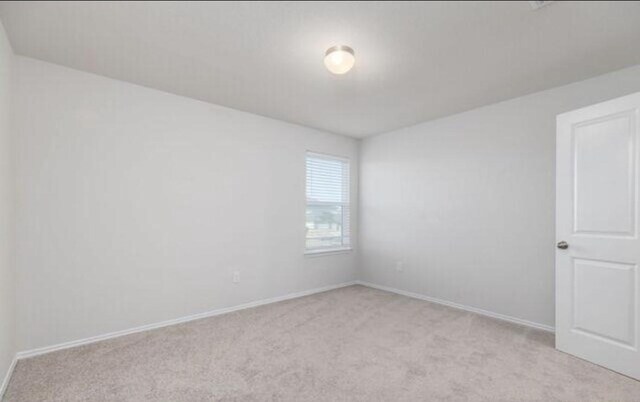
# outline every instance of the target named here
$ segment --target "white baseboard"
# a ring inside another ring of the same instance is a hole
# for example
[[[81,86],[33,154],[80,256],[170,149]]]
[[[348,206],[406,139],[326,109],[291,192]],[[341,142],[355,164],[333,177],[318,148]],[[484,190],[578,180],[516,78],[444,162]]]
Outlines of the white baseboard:
[[[415,293],[362,281],[352,281],[345,283],[307,290],[277,297],[255,301],[231,307],[223,308],[174,319],[91,337],[30,350],[18,352],[0,390],[4,391],[14,367],[17,359],[23,359],[74,347],[93,343],[118,337],[178,324],[191,321],[224,314],[240,310],[297,298],[357,284],[439,304],[467,311],[526,326],[554,333],[554,328],[550,326],[464,305]]]
[[[6,391],[10,380],[16,365],[17,361],[17,356],[14,356],[14,357],[10,366],[6,374],[0,387],[0,402],[3,398],[4,394]]]
[[[24,359],[52,352],[97,342],[127,335],[155,329],[192,321],[224,314],[236,311],[269,304],[301,297],[323,292],[357,284],[356,280],[344,283],[307,290],[277,297],[255,301],[231,307],[223,308],[169,320],[105,334],[44,347],[20,352],[17,355],[17,359]]]
[[[477,308],[469,306],[416,293],[362,281],[356,281],[357,284],[402,295],[413,298],[435,303],[471,312],[490,317],[518,324],[549,332],[555,332],[555,328],[547,325],[526,320]]]

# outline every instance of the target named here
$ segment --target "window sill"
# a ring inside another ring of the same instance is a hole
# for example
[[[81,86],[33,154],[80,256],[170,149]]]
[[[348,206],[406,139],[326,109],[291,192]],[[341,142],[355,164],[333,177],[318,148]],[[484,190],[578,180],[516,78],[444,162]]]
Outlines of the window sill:
[[[305,251],[304,255],[307,257],[325,256],[326,255],[341,254],[348,253],[352,251],[352,248],[348,247],[350,248],[335,248],[329,249],[309,250]]]

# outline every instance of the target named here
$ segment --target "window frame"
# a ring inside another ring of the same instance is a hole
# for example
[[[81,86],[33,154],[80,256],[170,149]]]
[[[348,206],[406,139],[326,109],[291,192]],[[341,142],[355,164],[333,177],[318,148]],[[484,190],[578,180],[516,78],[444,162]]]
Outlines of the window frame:
[[[352,208],[351,203],[351,161],[349,157],[342,156],[306,150],[304,155],[305,177],[304,193],[305,205],[305,220],[304,255],[308,257],[348,253],[353,250],[352,241],[353,237],[351,227],[351,212]],[[340,161],[347,164],[347,187],[346,194],[347,202],[339,202],[341,203],[332,202],[314,201],[310,202],[307,198],[307,161],[308,157],[312,157],[334,161]],[[339,206],[342,208],[343,230],[341,238],[343,243],[346,236],[349,240],[348,245],[337,246],[316,248],[307,248],[306,223],[306,213],[309,205],[322,206]],[[345,218],[344,211],[345,206],[348,211],[349,228],[347,236],[344,235],[344,222]]]

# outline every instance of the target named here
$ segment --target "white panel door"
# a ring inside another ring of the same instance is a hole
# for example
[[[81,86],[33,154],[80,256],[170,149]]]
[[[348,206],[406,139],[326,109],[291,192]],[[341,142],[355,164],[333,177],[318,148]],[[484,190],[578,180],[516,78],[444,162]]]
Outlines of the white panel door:
[[[557,240],[556,259],[556,348],[634,378],[640,379],[639,327],[640,323],[639,284],[640,241],[638,235],[638,218],[640,93],[638,93],[559,115],[557,119],[557,163],[556,194],[557,200],[556,223]]]

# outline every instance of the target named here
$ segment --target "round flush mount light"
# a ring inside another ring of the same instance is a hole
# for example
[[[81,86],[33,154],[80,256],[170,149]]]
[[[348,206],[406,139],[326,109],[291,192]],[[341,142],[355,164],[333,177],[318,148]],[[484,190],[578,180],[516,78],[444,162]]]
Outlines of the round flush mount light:
[[[324,64],[331,73],[340,75],[346,73],[351,70],[355,63],[355,55],[354,51],[351,47],[344,45],[337,45],[327,49],[324,60]]]

